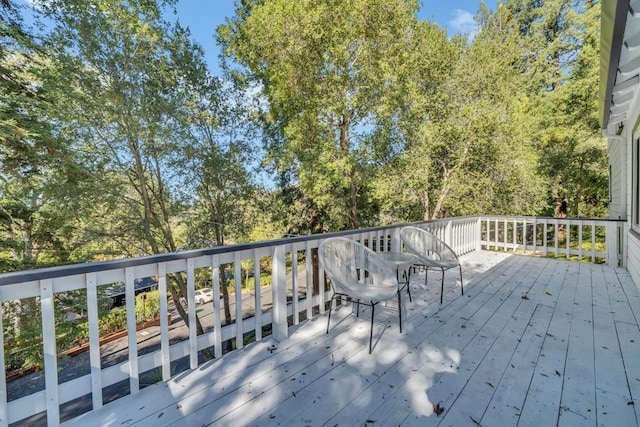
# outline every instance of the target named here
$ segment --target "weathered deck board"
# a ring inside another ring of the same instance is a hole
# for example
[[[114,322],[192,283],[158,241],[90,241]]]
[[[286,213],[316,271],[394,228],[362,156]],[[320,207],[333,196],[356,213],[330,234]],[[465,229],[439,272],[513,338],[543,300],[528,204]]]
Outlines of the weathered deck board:
[[[453,425],[537,426],[542,425],[638,425],[640,386],[640,293],[624,271],[602,266],[478,251],[463,257],[465,296],[461,296],[453,274],[446,275],[444,303],[440,304],[439,274],[430,273],[428,286],[424,288],[424,275],[413,276],[413,302],[405,301],[404,333],[399,333],[395,308],[376,310],[373,354],[368,354],[369,313],[366,309],[358,320],[347,305],[332,314],[331,333],[325,334],[326,314],[292,329],[291,337],[280,343],[269,340],[252,345],[161,385],[150,386],[134,397],[125,398],[74,421],[79,425],[240,425],[307,425],[311,426],[394,425],[412,426]],[[433,412],[436,403],[445,410],[439,417]]]
[[[632,425],[637,422],[633,405],[627,404],[631,399],[618,339],[617,329],[615,323],[613,310],[608,292],[607,285],[602,269],[591,268],[592,277],[594,329],[594,344],[596,384],[596,401],[597,419],[599,424],[611,425],[615,422],[619,422],[623,425]]]

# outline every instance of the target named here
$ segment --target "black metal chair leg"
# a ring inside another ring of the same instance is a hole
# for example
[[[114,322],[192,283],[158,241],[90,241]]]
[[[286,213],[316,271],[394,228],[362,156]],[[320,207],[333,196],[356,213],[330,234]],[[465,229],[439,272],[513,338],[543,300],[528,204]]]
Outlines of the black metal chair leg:
[[[443,302],[443,298],[444,280],[444,276],[445,270],[443,269],[441,269],[442,271],[441,289],[441,305]]]
[[[399,317],[399,321],[400,333],[402,333],[402,314],[401,297],[401,293],[399,289],[397,293],[398,295],[398,301]]]
[[[358,298],[357,303],[357,317],[359,317],[359,309],[360,305],[360,301]]]
[[[372,342],[373,328],[374,318],[375,302],[374,304],[372,300],[371,305],[371,311],[372,309],[371,318],[370,333],[370,337],[369,354],[373,353],[372,352]]]
[[[461,287],[462,295],[464,295],[463,282],[462,271],[461,266],[459,263],[460,275],[460,283]]]
[[[413,267],[410,267],[407,271],[407,284],[406,284],[410,302],[412,302],[412,297],[410,289],[410,285],[411,269]],[[415,268],[414,266],[413,268]]]
[[[328,335],[329,331],[330,321],[332,308],[333,306],[333,302],[335,298],[335,294],[334,294],[331,299],[330,303],[328,319],[327,326],[327,332],[326,332]]]

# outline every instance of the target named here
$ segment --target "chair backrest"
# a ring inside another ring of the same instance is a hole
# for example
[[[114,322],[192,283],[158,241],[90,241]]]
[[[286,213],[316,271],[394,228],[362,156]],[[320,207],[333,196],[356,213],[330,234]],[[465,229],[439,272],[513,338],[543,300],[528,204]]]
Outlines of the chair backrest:
[[[335,237],[324,240],[319,247],[319,260],[322,267],[329,279],[335,292],[348,294],[354,297],[370,298],[372,289],[380,293],[380,299],[384,299],[395,295],[397,288],[397,279],[394,270],[377,254],[362,244],[354,240],[341,237]]]
[[[400,237],[407,251],[419,257],[420,261],[428,265],[433,265],[437,267],[443,267],[444,263],[458,262],[458,258],[454,251],[443,241],[433,234],[421,228],[410,226],[400,229]]]

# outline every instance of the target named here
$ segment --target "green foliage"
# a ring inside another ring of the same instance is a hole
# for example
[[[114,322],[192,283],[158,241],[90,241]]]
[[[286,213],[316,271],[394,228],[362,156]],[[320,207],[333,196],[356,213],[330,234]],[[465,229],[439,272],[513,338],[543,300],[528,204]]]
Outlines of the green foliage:
[[[157,318],[160,312],[160,304],[159,291],[155,290],[155,291],[144,292],[137,295],[135,308],[137,321],[141,322]]]
[[[607,192],[606,148],[596,118],[599,39],[599,4],[588,0],[504,0],[494,12],[482,4],[476,16],[478,27],[473,38],[451,37],[435,23],[417,20],[415,0],[239,1],[236,12],[216,33],[225,57],[223,78],[207,74],[201,47],[190,40],[189,30],[166,20],[176,1],[55,0],[37,2],[36,18],[50,18],[51,25],[38,39],[30,34],[13,2],[1,2],[0,70],[0,270],[6,271],[139,255],[296,234],[320,233],[352,227],[480,213],[551,214],[557,201],[566,201],[570,215],[599,216],[606,214]],[[272,174],[278,188],[256,186],[255,170]],[[168,281],[172,297],[185,292],[183,277]],[[255,147],[261,138],[265,152]]]
[[[237,16],[219,30],[219,37],[227,54],[244,67],[243,79],[252,79],[262,88],[269,103],[269,109],[264,121],[266,130],[278,129],[275,135],[283,137],[270,141],[271,159],[283,171],[291,170],[302,192],[331,225],[332,229],[353,228],[359,225],[359,200],[366,199],[369,165],[377,160],[387,147],[374,144],[371,131],[397,100],[394,89],[403,79],[404,57],[407,51],[407,37],[415,20],[416,2],[397,0],[391,1],[362,0],[349,2],[275,1],[260,3],[248,3],[238,6]]]

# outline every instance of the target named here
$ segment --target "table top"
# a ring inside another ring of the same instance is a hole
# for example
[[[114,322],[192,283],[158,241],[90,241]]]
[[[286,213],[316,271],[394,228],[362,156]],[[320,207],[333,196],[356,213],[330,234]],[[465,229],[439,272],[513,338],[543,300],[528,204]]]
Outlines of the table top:
[[[414,263],[418,259],[415,255],[405,252],[394,252],[390,251],[388,252],[380,252],[378,253],[385,262],[392,264],[399,268],[403,266],[408,266]]]

